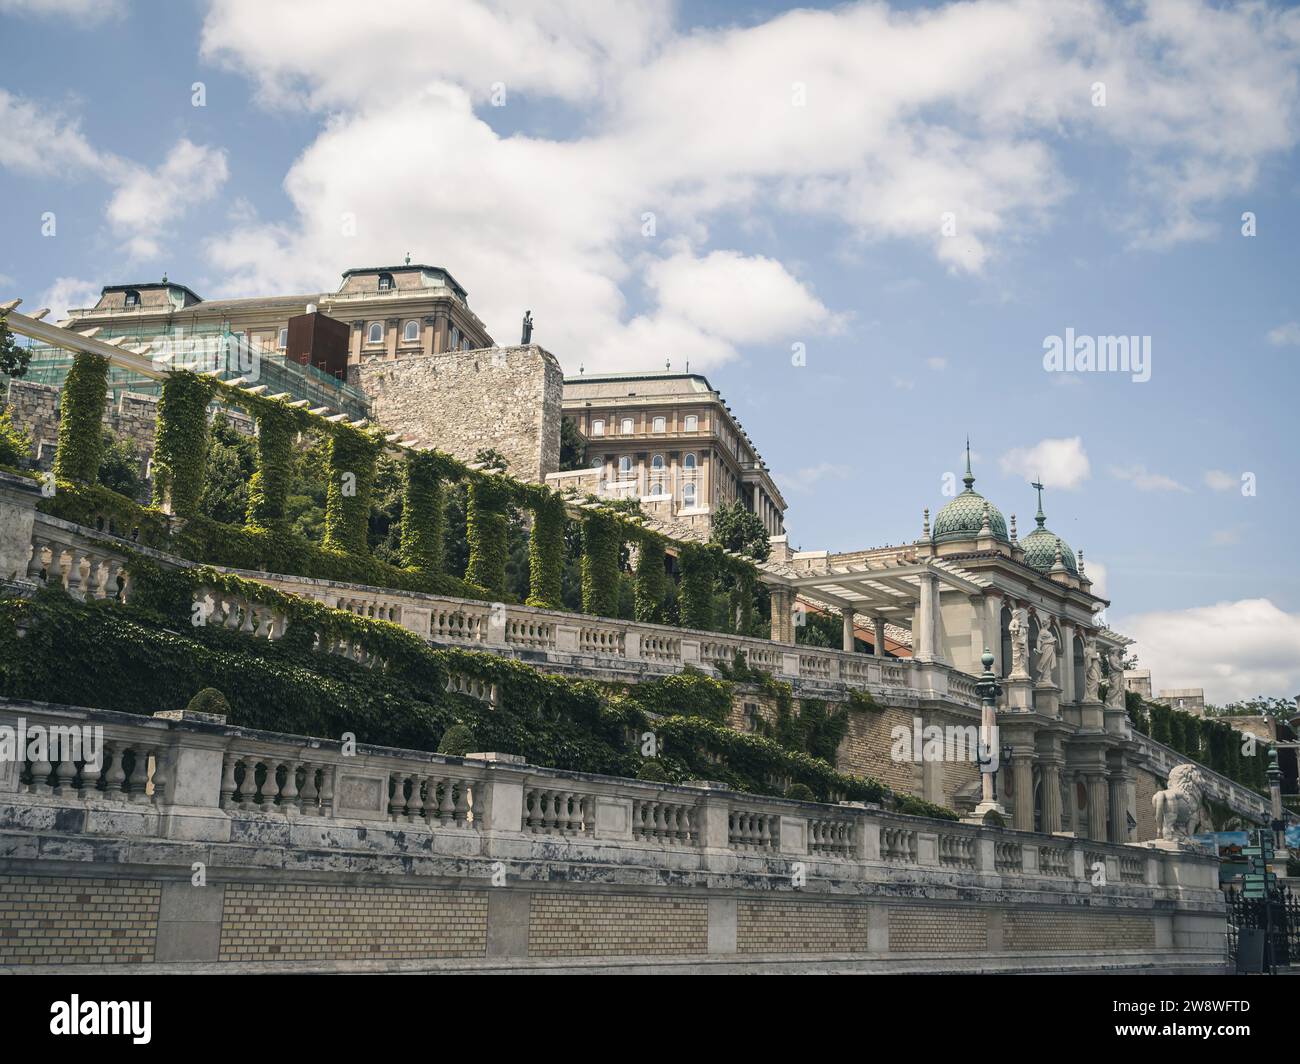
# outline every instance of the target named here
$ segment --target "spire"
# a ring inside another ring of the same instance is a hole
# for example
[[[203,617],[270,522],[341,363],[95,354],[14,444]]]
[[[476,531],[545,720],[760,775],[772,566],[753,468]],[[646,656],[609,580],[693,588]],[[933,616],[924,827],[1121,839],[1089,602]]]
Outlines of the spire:
[[[1017,544],[1016,516],[1014,513],[1010,515],[1010,540],[1013,546]]]
[[[923,512],[923,538],[928,539],[931,537],[930,528],[930,512],[928,508],[925,508]]]
[[[975,481],[971,468],[970,445],[969,436],[967,436],[966,447],[966,469],[963,481],[967,491],[973,490],[973,485]]]
[[[1042,495],[1043,485],[1041,481],[1031,482],[1031,486],[1037,490],[1038,506],[1036,517],[1037,526],[1040,530],[1045,527],[1045,515],[1042,508]]]

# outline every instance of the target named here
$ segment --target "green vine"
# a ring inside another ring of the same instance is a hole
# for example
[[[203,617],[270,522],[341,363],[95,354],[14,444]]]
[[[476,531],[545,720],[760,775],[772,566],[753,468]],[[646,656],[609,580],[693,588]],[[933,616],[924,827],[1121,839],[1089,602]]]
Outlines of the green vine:
[[[214,391],[214,381],[187,371],[174,371],[165,378],[157,411],[153,468],[153,505],[187,518],[196,512],[203,492],[209,428],[207,408]]]
[[[76,481],[87,484],[95,484],[104,449],[104,437],[102,427],[108,383],[109,360],[90,352],[82,351],[77,353],[65,380],[60,397],[60,414],[54,470],[56,480]]]
[[[582,519],[582,549],[581,572],[582,610],[588,614],[609,617],[617,616],[618,602],[620,552],[623,538],[622,526],[611,515],[601,512],[586,512]]]
[[[329,476],[326,495],[324,549],[363,556],[368,554],[367,535],[376,464],[382,445],[375,436],[344,426],[336,426],[330,435],[328,454]]]
[[[641,538],[635,574],[635,585],[634,592],[636,620],[645,623],[664,623],[664,602],[668,580],[665,565],[665,553],[663,539],[654,535],[646,535]]]
[[[467,502],[467,538],[469,546],[469,555],[465,578],[468,583],[481,587],[491,594],[500,597],[505,595],[510,492],[510,482],[500,475],[488,474],[471,478],[468,485]]]
[[[554,609],[562,606],[562,581],[565,553],[565,531],[567,516],[563,499],[548,491],[538,491],[530,502],[533,521],[529,543],[530,591],[527,604],[534,607]]]
[[[692,543],[683,543],[679,555],[680,568],[679,607],[682,628],[709,630],[713,628],[713,591],[716,570],[715,553],[708,546]]]
[[[403,491],[400,549],[403,565],[423,573],[435,574],[443,572],[445,519],[445,499],[438,458],[434,451],[409,451],[406,458]]]
[[[257,469],[249,483],[247,522],[250,526],[273,527],[284,521],[286,501],[293,468],[293,447],[300,425],[296,412],[282,402],[269,400],[255,404],[252,411],[258,424],[257,451]]]

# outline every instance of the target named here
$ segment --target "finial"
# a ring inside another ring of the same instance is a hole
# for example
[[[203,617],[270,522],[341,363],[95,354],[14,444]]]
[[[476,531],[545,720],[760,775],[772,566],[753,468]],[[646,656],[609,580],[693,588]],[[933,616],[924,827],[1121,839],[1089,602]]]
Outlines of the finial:
[[[406,265],[410,265],[411,257],[409,250],[405,255],[405,259],[404,261]]]
[[[1042,495],[1043,485],[1040,481],[1031,482],[1031,486],[1037,490],[1038,506],[1036,516],[1037,528],[1045,528],[1045,515],[1042,508]]]
[[[982,522],[980,530],[981,535],[991,535],[991,524],[990,505],[986,500],[983,507]]]
[[[966,445],[966,471],[963,480],[967,490],[973,490],[973,485],[975,481],[972,471],[971,466],[970,445],[969,436],[967,436]]]
[[[166,272],[162,276],[162,284],[168,284],[168,276]]]
[[[580,362],[579,374],[582,375],[585,373],[585,365]]]
[[[1081,578],[1085,576],[1084,559],[1083,551],[1081,547],[1077,552],[1077,567],[1078,573]]]
[[[930,512],[928,507],[923,510],[923,538],[929,538],[930,534],[930,522],[929,518]]]
[[[991,677],[992,666],[995,659],[990,649],[986,646],[981,657],[981,662],[984,667],[984,671],[986,675]]]
[[[1014,545],[1017,541],[1016,516],[1014,513],[1010,515],[1010,541]]]
[[[665,362],[666,371],[671,371],[671,363],[670,359],[666,359]]]

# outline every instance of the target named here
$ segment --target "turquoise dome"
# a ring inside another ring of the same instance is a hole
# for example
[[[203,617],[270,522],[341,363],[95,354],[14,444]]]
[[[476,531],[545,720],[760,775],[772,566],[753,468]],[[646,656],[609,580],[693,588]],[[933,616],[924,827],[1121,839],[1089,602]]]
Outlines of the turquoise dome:
[[[1024,562],[1042,573],[1051,570],[1055,564],[1057,551],[1060,550],[1064,566],[1073,576],[1078,576],[1078,568],[1074,552],[1063,539],[1045,527],[1045,517],[1041,504],[1042,484],[1034,484],[1039,493],[1038,510],[1036,516],[1037,527],[1021,541],[1020,545],[1024,552]]]
[[[991,532],[994,538],[1005,543],[1010,543],[1006,522],[1001,511],[973,489],[975,478],[971,472],[968,449],[966,474],[963,480],[966,489],[939,511],[934,523],[932,537],[934,542],[974,539],[978,536],[983,525],[985,510],[987,506]]]

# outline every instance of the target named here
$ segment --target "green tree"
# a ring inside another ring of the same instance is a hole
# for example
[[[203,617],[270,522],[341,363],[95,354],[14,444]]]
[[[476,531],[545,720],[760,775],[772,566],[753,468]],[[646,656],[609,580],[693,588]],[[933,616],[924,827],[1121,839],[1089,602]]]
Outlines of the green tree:
[[[29,349],[18,347],[14,336],[8,325],[6,316],[0,315],[0,372],[14,378],[20,378],[26,373],[31,356]]]
[[[571,417],[563,417],[561,422],[560,439],[559,471],[569,471],[587,468],[587,443],[577,430],[576,422]]]
[[[132,442],[104,431],[104,445],[98,471],[98,482],[105,487],[128,498],[139,500],[144,487],[144,481],[141,475],[141,454]]]
[[[31,456],[32,442],[30,435],[24,430],[15,424],[10,413],[6,411],[0,415],[0,466],[16,467],[24,460]]]
[[[740,500],[728,504],[724,504],[715,509],[712,515],[710,541],[732,551],[743,554],[759,562],[766,561],[770,553],[770,546],[768,534],[760,518],[745,507]]]
[[[244,524],[248,503],[248,483],[256,469],[256,443],[254,439],[237,431],[227,416],[218,413],[212,422],[203,494],[200,499],[199,512],[212,520],[237,526]]]

